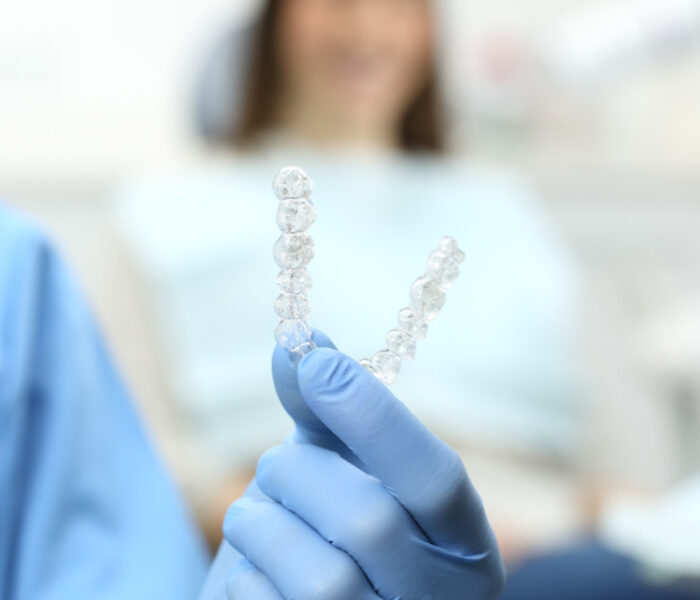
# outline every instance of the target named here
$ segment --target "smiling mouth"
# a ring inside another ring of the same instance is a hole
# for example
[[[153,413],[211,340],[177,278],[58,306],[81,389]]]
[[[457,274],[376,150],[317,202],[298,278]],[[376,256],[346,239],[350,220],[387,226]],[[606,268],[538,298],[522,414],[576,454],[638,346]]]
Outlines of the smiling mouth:
[[[389,74],[388,62],[385,58],[379,57],[376,54],[371,56],[366,55],[360,56],[341,56],[330,59],[330,67],[336,73],[348,79],[366,81],[369,79],[374,80],[384,79]]]

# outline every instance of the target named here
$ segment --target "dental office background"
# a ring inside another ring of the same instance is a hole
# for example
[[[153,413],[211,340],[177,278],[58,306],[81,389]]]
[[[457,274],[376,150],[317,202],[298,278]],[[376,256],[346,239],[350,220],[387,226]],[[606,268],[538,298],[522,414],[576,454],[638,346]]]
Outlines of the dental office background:
[[[410,406],[440,435],[459,449],[484,500],[507,556],[514,557],[549,548],[590,530],[652,564],[663,554],[653,533],[675,502],[684,503],[700,471],[700,0],[490,0],[453,0],[441,4],[441,58],[454,148],[466,163],[529,182],[534,206],[549,222],[569,265],[560,282],[570,301],[572,369],[560,394],[540,382],[525,347],[510,357],[530,373],[532,394],[475,394],[461,405],[450,404],[425,365],[440,362],[440,344],[419,349],[412,380],[424,382],[427,401]],[[245,485],[259,453],[282,438],[290,423],[275,400],[267,363],[272,346],[274,276],[271,255],[242,256],[226,243],[228,233],[199,235],[185,215],[171,216],[167,204],[142,210],[154,180],[186,187],[181,175],[227,168],[227,153],[207,142],[217,82],[211,74],[222,42],[244,27],[256,10],[255,2],[236,0],[165,1],[161,0],[28,0],[5,5],[0,22],[0,197],[34,216],[49,230],[76,271],[95,308],[107,338],[160,450],[203,523],[217,493],[224,508]],[[382,276],[349,257],[343,271],[349,295],[364,277],[375,286],[374,300],[384,316],[399,305],[382,305]],[[235,299],[243,295],[270,309],[270,327],[247,331],[233,316]],[[274,199],[268,186],[250,193],[269,206],[269,219],[253,232],[274,240]],[[336,284],[319,278],[313,291],[311,324],[324,328],[321,288]],[[466,347],[477,348],[490,337],[486,328],[463,331]],[[346,333],[326,331],[358,359],[362,351]],[[430,331],[459,326],[458,310],[436,321]],[[479,374],[505,388],[516,385],[487,370]],[[371,352],[384,329],[365,315],[377,332],[365,351]],[[419,274],[422,264],[405,264],[402,272]],[[398,383],[397,396],[410,396],[411,386]],[[675,526],[700,528],[700,519]],[[315,229],[323,229],[322,207]]]

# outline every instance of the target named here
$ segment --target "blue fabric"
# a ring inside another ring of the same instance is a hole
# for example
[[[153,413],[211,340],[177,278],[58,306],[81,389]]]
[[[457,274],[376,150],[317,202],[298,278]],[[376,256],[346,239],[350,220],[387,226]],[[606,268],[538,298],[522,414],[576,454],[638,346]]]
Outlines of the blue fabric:
[[[279,345],[272,356],[273,377],[279,398],[297,426],[285,443],[267,452],[258,463],[254,486],[229,509],[224,524],[225,538],[202,597],[255,600],[281,600],[285,598],[315,598],[449,600],[496,598],[503,583],[503,569],[498,548],[479,499],[457,454],[424,427],[384,385],[349,356],[338,352],[324,335],[315,331],[316,343],[322,347],[308,354],[297,367]]]
[[[85,302],[52,247],[32,225],[0,205],[0,596],[3,600],[28,599],[182,599],[195,597],[206,574],[207,554],[178,493],[149,445],[130,400],[110,361]]]
[[[517,567],[509,574],[507,586],[501,600],[540,600],[550,598],[560,600],[700,600],[700,582],[671,585],[654,584],[644,579],[638,565],[628,558],[617,554],[594,542],[587,541],[556,552],[531,559]]]

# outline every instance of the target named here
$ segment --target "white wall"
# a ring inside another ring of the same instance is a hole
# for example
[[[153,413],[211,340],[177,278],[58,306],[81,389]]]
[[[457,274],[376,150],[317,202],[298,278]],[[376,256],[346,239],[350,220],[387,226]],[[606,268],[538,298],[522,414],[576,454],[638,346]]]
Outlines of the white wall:
[[[24,0],[4,3],[0,23],[0,177],[52,176],[90,178],[111,175],[128,167],[171,160],[191,142],[188,118],[192,78],[206,46],[222,28],[250,9],[250,0]]]
[[[26,0],[4,3],[0,20],[0,179],[101,180],[188,159],[197,146],[192,133],[192,96],[196,74],[208,47],[233,22],[252,11],[259,0]],[[698,167],[700,152],[696,107],[700,101],[700,21],[696,33],[688,32],[679,54],[660,60],[649,52],[610,79],[592,77],[579,89],[567,78],[590,59],[604,73],[611,39],[636,39],[646,14],[663,15],[673,26],[673,16],[700,10],[700,0],[592,0],[584,4],[571,0],[441,0],[448,12],[446,37],[453,103],[471,114],[473,122],[468,133],[472,151],[489,152],[494,148],[541,160],[568,155],[570,162],[594,156],[621,164]],[[516,125],[503,141],[498,119]],[[511,72],[494,81],[494,61]],[[551,70],[543,79],[542,68]]]

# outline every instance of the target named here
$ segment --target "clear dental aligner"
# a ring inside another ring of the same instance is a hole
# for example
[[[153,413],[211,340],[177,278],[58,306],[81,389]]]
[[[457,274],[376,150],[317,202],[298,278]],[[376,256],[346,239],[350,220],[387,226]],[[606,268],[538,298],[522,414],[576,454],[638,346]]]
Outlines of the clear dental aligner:
[[[275,330],[275,337],[278,343],[289,351],[295,359],[299,360],[316,347],[311,337],[311,332],[306,320],[311,310],[307,294],[312,285],[312,280],[306,268],[314,256],[314,245],[311,236],[306,232],[316,219],[315,207],[310,199],[313,187],[311,179],[303,169],[291,166],[281,169],[274,180],[273,190],[279,201],[276,220],[281,233],[273,248],[273,258],[281,270],[276,280],[281,292],[274,304],[275,312],[281,319]]]
[[[281,269],[277,278],[280,294],[275,302],[275,311],[281,319],[275,331],[276,341],[288,350],[297,361],[316,347],[306,320],[311,310],[307,294],[313,282],[306,268],[314,256],[314,243],[307,231],[316,219],[315,207],[310,199],[313,187],[311,179],[303,169],[291,166],[280,170],[273,183],[273,191],[280,201],[277,212],[277,223],[282,233],[273,248],[274,260]],[[459,275],[458,265],[466,258],[453,238],[446,236],[441,239],[438,247],[429,254],[425,274],[414,281],[410,289],[411,305],[399,311],[397,327],[386,334],[386,347],[369,358],[358,362],[385,384],[391,384],[397,379],[403,359],[412,360],[415,355],[417,341],[426,338],[428,322],[436,318],[446,299],[446,292]]]
[[[465,256],[453,238],[447,236],[442,238],[437,248],[430,253],[425,274],[414,281],[410,289],[411,305],[399,311],[397,327],[389,331],[386,336],[386,348],[377,352],[369,359],[363,359],[359,361],[366,369],[387,385],[395,382],[399,374],[402,359],[411,360],[415,357],[417,341],[425,338],[427,334],[428,322],[436,318],[446,299],[446,292],[459,275],[458,265],[464,260]]]

